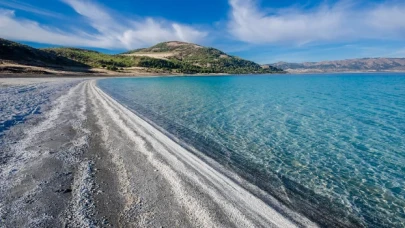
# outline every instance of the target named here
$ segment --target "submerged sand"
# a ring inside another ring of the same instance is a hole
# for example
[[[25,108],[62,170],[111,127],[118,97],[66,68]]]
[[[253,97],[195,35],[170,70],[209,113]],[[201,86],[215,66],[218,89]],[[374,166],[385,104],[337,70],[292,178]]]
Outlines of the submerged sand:
[[[4,86],[30,85],[38,83],[49,83],[50,87],[57,83],[64,83],[69,86],[54,91],[51,102],[41,105],[42,114],[34,115],[24,123],[12,127],[2,137],[0,153],[0,227],[190,227],[315,227],[316,224],[280,204],[273,198],[222,167],[203,155],[196,156],[196,151],[190,152],[191,147],[185,148],[113,99],[98,88],[95,79],[88,80],[66,79],[57,82],[52,79],[46,82],[42,81],[15,79],[0,82]]]

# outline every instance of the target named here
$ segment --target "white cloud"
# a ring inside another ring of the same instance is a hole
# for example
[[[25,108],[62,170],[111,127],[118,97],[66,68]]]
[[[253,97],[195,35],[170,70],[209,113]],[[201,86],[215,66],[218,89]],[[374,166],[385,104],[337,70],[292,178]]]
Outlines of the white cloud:
[[[14,0],[0,0],[0,5],[11,8],[16,9],[41,15],[49,17],[58,18],[64,18],[63,15],[62,15],[58,13],[52,12],[42,9],[41,9],[30,4]]]
[[[394,39],[405,40],[405,3],[397,4],[387,2],[383,4],[358,7],[354,4],[347,1],[342,1],[332,5],[323,4],[317,8],[310,10],[301,10],[297,8],[282,9],[272,14],[267,14],[259,8],[256,0],[229,0],[232,9],[231,14],[231,19],[228,25],[229,30],[232,35],[239,40],[250,43],[261,44],[281,43],[298,45],[313,42],[322,42],[341,41],[365,39]]]
[[[145,18],[137,20],[133,20],[124,18],[116,19],[113,14],[107,9],[93,2],[84,0],[62,0],[84,18],[86,24],[94,29],[94,32],[87,32],[78,28],[68,31],[62,31],[55,27],[48,27],[31,20],[16,17],[15,11],[0,9],[0,37],[14,40],[35,42],[58,45],[73,46],[91,47],[111,49],[131,49],[143,47],[165,41],[176,40],[190,42],[199,42],[208,34],[193,27],[173,22],[151,18]]]
[[[65,33],[55,28],[49,28],[45,26],[41,26],[39,23],[29,20],[19,19],[15,17],[15,11],[0,9],[0,36],[7,39],[28,41],[41,43],[45,43],[57,45],[67,45],[97,47],[98,45],[103,46],[108,46],[108,40],[104,40],[100,38],[92,36],[81,37],[70,34]]]
[[[124,34],[120,37],[120,41],[127,46],[144,46],[148,44],[154,44],[163,41],[169,41],[177,40],[181,41],[200,42],[202,38],[206,37],[206,32],[201,32],[191,27],[174,23],[160,22],[150,18],[140,22],[133,23],[133,28],[125,30]]]
[[[405,5],[404,3],[401,5],[380,5],[366,13],[365,21],[366,19],[373,27],[383,31],[387,31],[395,33],[399,33],[405,40]]]

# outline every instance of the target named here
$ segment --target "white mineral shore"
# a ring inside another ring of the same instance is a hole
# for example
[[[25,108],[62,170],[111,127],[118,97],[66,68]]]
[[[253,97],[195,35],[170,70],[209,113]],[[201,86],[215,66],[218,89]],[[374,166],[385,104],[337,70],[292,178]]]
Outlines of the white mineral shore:
[[[97,87],[96,79],[20,79],[0,79],[0,85],[17,89],[38,84],[31,96],[42,94],[44,102],[38,102],[42,114],[30,114],[25,122],[11,127],[0,138],[0,227],[106,227],[110,226],[123,227],[301,227],[317,227],[315,223],[279,204],[275,199],[228,171],[208,158],[203,159],[182,146],[116,101]],[[18,100],[18,94],[3,93],[1,99]],[[40,94],[40,90],[51,91]]]

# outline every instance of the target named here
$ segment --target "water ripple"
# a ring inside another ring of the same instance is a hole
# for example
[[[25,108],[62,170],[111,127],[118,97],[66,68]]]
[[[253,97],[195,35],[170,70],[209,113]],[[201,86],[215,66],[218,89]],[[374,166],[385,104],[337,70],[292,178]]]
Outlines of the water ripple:
[[[164,78],[142,79],[109,79],[100,81],[99,86],[108,93],[137,112],[208,155],[216,159],[270,193],[288,205],[324,225],[384,227],[405,226],[405,200],[404,196],[405,176],[405,75],[346,75],[328,76],[275,76]]]

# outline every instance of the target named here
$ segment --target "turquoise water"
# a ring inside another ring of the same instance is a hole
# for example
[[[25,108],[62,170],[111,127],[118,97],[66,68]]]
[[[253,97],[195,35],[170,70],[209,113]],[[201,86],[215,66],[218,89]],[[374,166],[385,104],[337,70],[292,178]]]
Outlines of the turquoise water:
[[[99,81],[99,87],[116,99],[134,111],[205,154],[213,158],[274,196],[288,206],[325,226],[405,227],[405,74],[335,74],[337,75],[275,76],[194,77],[108,79]]]

